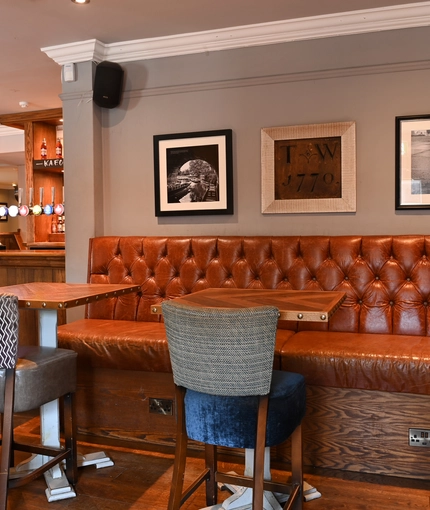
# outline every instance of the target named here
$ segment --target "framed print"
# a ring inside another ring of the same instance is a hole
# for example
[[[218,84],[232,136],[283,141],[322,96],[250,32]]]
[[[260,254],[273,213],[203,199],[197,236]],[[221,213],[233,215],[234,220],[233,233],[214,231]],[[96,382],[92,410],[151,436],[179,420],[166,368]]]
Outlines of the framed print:
[[[0,220],[1,222],[5,222],[8,221],[7,208],[7,203],[1,202],[0,203]]]
[[[154,135],[155,207],[155,216],[188,215],[233,214],[232,140],[232,130],[218,130],[202,132]]]
[[[395,206],[396,210],[405,209],[430,209],[430,114],[428,115],[422,115],[403,117],[396,117],[395,122],[395,169],[396,175],[395,192],[396,196],[395,201]]]
[[[262,214],[280,213],[356,212],[356,135],[355,122],[344,122],[284,127],[265,128],[261,130],[261,160]]]

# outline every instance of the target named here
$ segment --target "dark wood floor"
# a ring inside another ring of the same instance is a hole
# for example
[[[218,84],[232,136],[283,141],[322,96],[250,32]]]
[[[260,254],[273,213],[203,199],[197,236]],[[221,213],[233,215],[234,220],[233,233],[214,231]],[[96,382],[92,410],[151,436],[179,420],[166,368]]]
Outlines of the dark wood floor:
[[[9,490],[8,510],[130,510],[162,510],[166,508],[172,472],[173,455],[171,450],[141,451],[109,446],[103,447],[80,442],[80,451],[84,453],[102,450],[112,458],[114,466],[97,470],[94,466],[79,469],[79,481],[76,487],[77,498],[48,503],[45,496],[45,483],[43,477],[21,488]],[[317,488],[322,494],[321,498],[305,503],[304,510],[385,510],[430,509],[430,481],[417,481],[324,470],[306,470],[306,481]],[[199,493],[190,499],[182,508],[186,510],[195,510],[205,507],[204,489],[200,489]],[[196,453],[189,464],[189,474],[199,472],[203,462]],[[272,475],[275,480],[289,475],[277,469],[272,469]],[[225,468],[238,471],[244,467],[239,464],[225,464]],[[223,492],[220,499],[222,500],[230,494]]]

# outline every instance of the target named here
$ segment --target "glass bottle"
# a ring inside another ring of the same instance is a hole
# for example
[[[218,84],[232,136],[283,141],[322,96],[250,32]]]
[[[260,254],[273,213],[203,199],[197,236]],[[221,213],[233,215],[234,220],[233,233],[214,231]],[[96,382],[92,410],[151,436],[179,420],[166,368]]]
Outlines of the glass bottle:
[[[57,138],[56,147],[56,158],[58,159],[62,158],[62,151],[63,149],[62,144],[60,138]]]
[[[46,138],[43,138],[41,146],[41,159],[46,159],[47,157],[47,147]]]

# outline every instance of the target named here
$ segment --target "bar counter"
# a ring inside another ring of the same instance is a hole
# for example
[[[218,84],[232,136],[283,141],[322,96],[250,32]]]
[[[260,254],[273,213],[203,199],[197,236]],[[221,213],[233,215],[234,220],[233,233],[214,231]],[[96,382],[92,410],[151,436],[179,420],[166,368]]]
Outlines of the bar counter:
[[[0,250],[0,293],[1,287],[6,286],[34,282],[65,282],[65,250],[35,250]],[[23,345],[37,345],[38,341],[38,320],[36,310],[20,310],[20,343]],[[66,319],[64,310],[58,313],[58,324],[64,324]]]

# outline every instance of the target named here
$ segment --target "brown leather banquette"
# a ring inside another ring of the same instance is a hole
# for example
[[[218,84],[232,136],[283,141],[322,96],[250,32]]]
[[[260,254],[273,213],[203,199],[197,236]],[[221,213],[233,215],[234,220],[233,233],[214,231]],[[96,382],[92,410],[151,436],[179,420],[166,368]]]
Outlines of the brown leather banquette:
[[[102,283],[132,283],[141,285],[141,293],[101,301],[86,307],[86,318],[58,327],[59,346],[77,350],[81,373],[97,370],[138,371],[146,373],[170,373],[171,369],[162,318],[151,313],[151,305],[209,287],[293,289],[298,290],[338,290],[346,293],[347,298],[328,323],[283,322],[279,324],[274,367],[304,373],[309,387],[373,391],[376,396],[382,391],[430,396],[430,236],[419,235],[397,236],[228,236],[164,237],[113,236],[90,239],[87,282]]]

